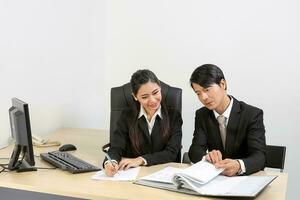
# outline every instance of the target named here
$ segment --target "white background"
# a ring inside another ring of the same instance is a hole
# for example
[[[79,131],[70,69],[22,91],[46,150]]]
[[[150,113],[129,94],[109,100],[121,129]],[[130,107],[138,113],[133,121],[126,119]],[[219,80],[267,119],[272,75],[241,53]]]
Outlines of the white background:
[[[297,189],[299,162],[298,156],[299,148],[299,135],[300,91],[298,86],[300,58],[300,2],[290,0],[215,1],[187,0],[183,1],[167,0],[154,0],[148,1],[138,0],[116,1],[57,0],[47,1],[32,0],[22,1],[0,0],[0,147],[6,144],[10,135],[8,112],[12,97],[17,97],[29,103],[32,130],[33,134],[42,135],[64,127],[71,127],[105,129],[109,129],[109,98],[110,88],[128,82],[132,73],[141,68],[150,68],[160,79],[169,84],[183,89],[183,151],[187,151],[192,139],[195,109],[202,107],[189,85],[189,79],[192,72],[197,66],[206,63],[214,63],[222,68],[228,83],[228,93],[239,99],[263,109],[266,131],[267,144],[287,145],[286,170],[289,174],[288,185],[288,199],[297,199],[298,193]]]

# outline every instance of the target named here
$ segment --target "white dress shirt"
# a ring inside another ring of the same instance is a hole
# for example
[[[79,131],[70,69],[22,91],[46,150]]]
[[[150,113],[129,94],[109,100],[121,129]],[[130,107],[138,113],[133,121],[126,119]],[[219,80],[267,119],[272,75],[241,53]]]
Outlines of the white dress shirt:
[[[148,117],[148,116],[145,110],[142,105],[140,107],[140,111],[138,117],[138,119],[143,116],[144,116],[147,122],[148,126],[149,134],[151,135],[154,124],[156,120],[156,118],[157,114],[162,120],[161,110],[161,106],[158,108],[156,112],[155,112],[149,122]]]
[[[230,101],[229,105],[224,112],[224,113],[221,114],[217,113],[214,109],[213,111],[216,118],[216,119],[221,115],[223,115],[225,117],[225,121],[226,127],[227,127],[230,116],[231,110],[232,110],[233,102],[233,98],[229,96],[230,97]],[[243,160],[239,159],[237,159],[241,167],[241,169],[238,173],[238,175],[240,175],[246,172],[245,164],[244,164]],[[205,155],[203,158],[205,159]],[[227,132],[226,133],[227,135]]]

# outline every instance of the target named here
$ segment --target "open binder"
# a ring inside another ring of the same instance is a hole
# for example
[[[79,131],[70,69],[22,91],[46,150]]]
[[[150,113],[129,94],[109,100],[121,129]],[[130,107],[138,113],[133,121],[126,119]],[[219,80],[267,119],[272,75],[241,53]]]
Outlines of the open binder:
[[[211,164],[205,161],[201,161],[185,169],[176,168],[172,167],[167,167],[159,171],[149,175],[141,178],[133,183],[137,184],[157,188],[190,194],[208,196],[216,196],[239,197],[255,197],[269,184],[277,177],[275,176],[242,176],[228,177],[219,174],[224,170],[220,169],[217,169]]]

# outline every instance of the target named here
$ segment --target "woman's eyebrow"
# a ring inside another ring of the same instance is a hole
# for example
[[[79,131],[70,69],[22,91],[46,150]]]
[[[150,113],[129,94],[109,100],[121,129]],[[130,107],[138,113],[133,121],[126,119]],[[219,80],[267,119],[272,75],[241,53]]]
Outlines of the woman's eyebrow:
[[[142,94],[141,97],[145,97],[150,95],[149,94]]]
[[[158,91],[160,89],[156,89],[151,92],[154,93]]]

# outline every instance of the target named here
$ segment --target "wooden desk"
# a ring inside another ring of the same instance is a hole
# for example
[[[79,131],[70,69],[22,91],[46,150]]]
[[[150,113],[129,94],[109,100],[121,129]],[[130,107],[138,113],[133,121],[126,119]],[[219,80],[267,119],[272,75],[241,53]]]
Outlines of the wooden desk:
[[[4,187],[32,191],[91,199],[118,199],[149,200],[158,200],[164,199],[168,200],[205,199],[216,199],[220,200],[221,198],[204,197],[189,195],[163,190],[133,184],[129,182],[95,181],[90,178],[96,172],[77,174],[73,174],[59,169],[51,170],[43,170],[41,169],[35,172],[15,173],[17,172],[5,172],[0,174],[0,187]],[[100,147],[108,141],[109,137],[106,131],[101,130],[79,129],[63,129],[50,135],[49,138],[61,141],[63,143],[71,143],[77,146],[77,150],[73,154],[95,165],[100,166],[104,157]],[[263,171],[256,174],[259,175],[274,174],[279,176],[255,199],[262,200],[268,199],[277,200],[281,200],[286,198],[287,180],[288,177],[286,173]],[[167,166],[184,167],[188,165],[176,163],[170,163],[149,167],[142,167],[139,176],[141,177],[159,170]],[[45,148],[40,148],[34,147],[35,156],[45,152],[57,150],[57,147]],[[11,145],[10,147],[0,150],[0,157],[9,157],[12,151]],[[36,167],[52,167],[36,156]]]

